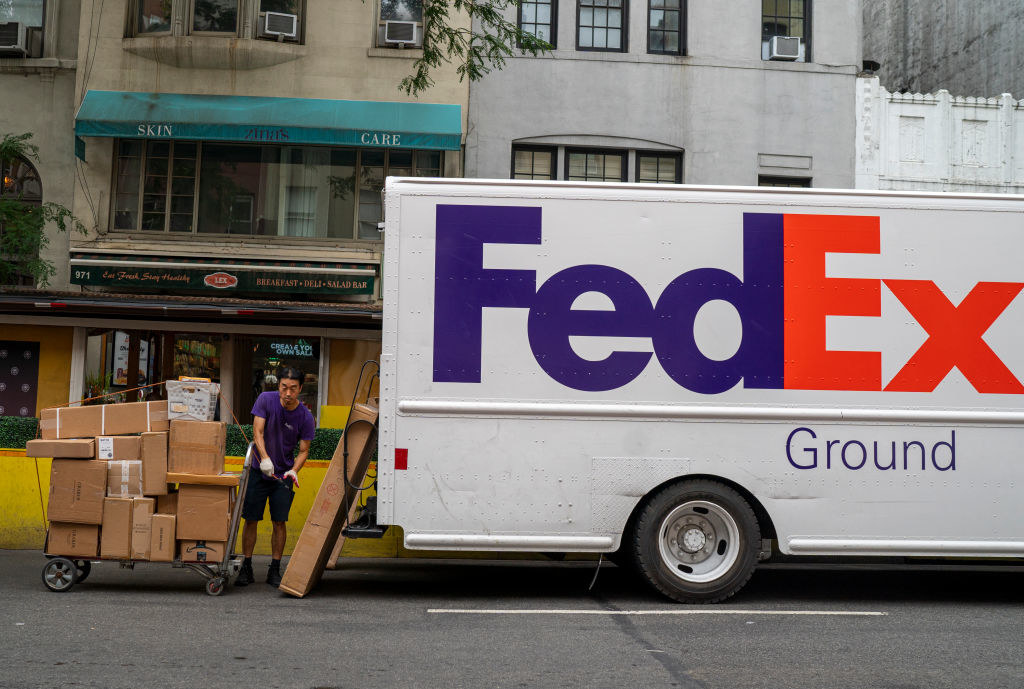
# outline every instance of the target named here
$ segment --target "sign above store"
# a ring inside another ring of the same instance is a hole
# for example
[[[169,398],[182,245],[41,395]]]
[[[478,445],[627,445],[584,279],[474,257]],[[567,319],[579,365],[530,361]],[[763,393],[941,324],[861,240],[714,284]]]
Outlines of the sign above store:
[[[120,138],[171,139],[352,146],[368,146],[459,151],[462,143],[462,107],[455,104],[413,103],[292,98],[101,91],[89,90],[76,115],[75,134],[79,136]]]
[[[345,295],[371,295],[374,290],[375,267],[366,265],[344,265],[315,263],[255,262],[239,262],[235,264],[215,264],[177,258],[165,261],[115,255],[74,254],[71,259],[71,283],[79,285],[126,287],[160,290],[184,290],[201,292],[306,293]]]

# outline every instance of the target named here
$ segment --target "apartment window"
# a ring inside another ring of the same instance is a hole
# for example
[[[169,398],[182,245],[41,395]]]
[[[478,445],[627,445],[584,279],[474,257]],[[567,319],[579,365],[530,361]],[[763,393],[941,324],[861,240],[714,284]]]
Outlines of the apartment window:
[[[301,35],[301,30],[303,15],[302,0],[260,0],[257,36],[269,40],[298,41]],[[273,13],[268,17],[268,13]]]
[[[134,0],[134,18],[132,29],[135,35],[155,35],[176,33],[174,26],[174,17],[181,16],[186,18],[184,29],[179,31],[186,34],[206,34],[240,36],[243,13],[249,13],[255,36],[245,34],[244,38],[262,38],[271,40],[298,41],[301,34],[301,25],[303,14],[303,0],[260,0],[256,2],[242,2],[238,0]],[[267,12],[277,14],[268,19]]]
[[[135,32],[139,34],[162,33],[170,32],[172,23],[172,0],[138,0]]]
[[[648,53],[680,55],[685,53],[685,0],[649,0],[648,27]]]
[[[0,0],[0,24],[5,24],[0,44],[13,47],[0,49],[0,58],[11,57],[22,57],[37,58],[43,56],[44,0]]]
[[[809,61],[810,29],[810,0],[762,0],[762,59],[772,59],[771,48],[771,39],[777,36],[798,38],[800,42],[799,54],[795,61]]]
[[[626,25],[626,0],[579,0],[578,11],[577,48],[583,50],[618,51],[623,53],[626,49],[626,39],[624,29]]]
[[[767,175],[758,175],[758,186],[771,187],[784,187],[807,188],[811,187],[811,178],[803,177],[771,176]]]
[[[518,17],[519,27],[524,33],[532,35],[554,46],[556,42],[556,27],[557,5],[556,0],[524,0],[519,4]]]
[[[573,181],[606,181],[625,182],[627,178],[627,156],[625,151],[611,151],[600,149],[566,149],[566,179]]]
[[[377,47],[400,48],[410,46],[421,46],[423,39],[423,0],[379,0],[379,18],[377,34]]]
[[[137,140],[122,140],[117,143],[116,184],[113,205],[113,230],[229,235],[380,240],[377,224],[382,220],[381,192],[386,176],[441,176],[441,153],[436,151],[369,149]]]
[[[557,149],[548,147],[537,147],[515,146],[512,151],[512,179],[549,180],[554,180],[557,176],[556,171]]]
[[[636,156],[636,181],[640,183],[677,184],[682,182],[682,158],[680,154],[672,153],[663,153],[641,152],[637,151]]]

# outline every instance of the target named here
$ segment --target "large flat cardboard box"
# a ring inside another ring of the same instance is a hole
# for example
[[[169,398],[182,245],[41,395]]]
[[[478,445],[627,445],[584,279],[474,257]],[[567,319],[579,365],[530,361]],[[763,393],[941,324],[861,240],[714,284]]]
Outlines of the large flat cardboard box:
[[[114,460],[106,463],[108,467],[107,497],[121,497],[130,498],[143,496],[142,463],[138,460]]]
[[[226,547],[226,542],[219,542],[199,540],[183,540],[179,542],[179,549],[180,559],[184,562],[192,562],[211,563],[220,562],[223,560]]]
[[[159,496],[168,494],[167,479],[168,439],[168,432],[151,432],[140,435],[140,460],[142,461],[143,493],[148,496]]]
[[[168,430],[167,401],[151,401],[130,403],[43,409],[40,413],[40,430],[42,439],[85,438],[110,435],[127,435],[148,432]]]
[[[96,460],[140,460],[141,440],[140,436],[98,436],[96,440]]]
[[[374,450],[376,437],[375,429],[366,423],[351,423],[358,419],[364,419],[372,424],[377,421],[378,409],[374,406],[358,404],[353,406],[347,431],[349,457],[347,478],[344,465],[343,442],[339,442],[298,539],[279,588],[283,591],[297,597],[305,596],[318,582],[348,516],[345,506],[356,503],[356,491],[348,485],[364,475]]]
[[[226,425],[221,422],[211,422],[175,420],[170,423],[168,462],[167,472],[178,473],[216,475],[223,472],[224,467],[226,436]]]
[[[93,459],[95,442],[91,439],[44,440],[40,439],[30,440],[26,443],[26,457],[64,458]]]
[[[157,513],[169,515],[177,515],[178,494],[176,490],[175,492],[167,492],[169,494],[157,496]]]
[[[169,562],[174,561],[176,540],[175,538],[176,518],[172,515],[156,513],[152,517],[151,524],[150,561],[159,562]]]
[[[48,530],[45,553],[51,555],[87,558],[95,558],[99,550],[99,537],[100,527],[96,525],[87,525],[55,522],[51,522]]]
[[[107,467],[106,462],[76,459],[54,459],[52,463],[47,512],[49,521],[82,524],[100,524],[103,520],[103,505],[107,484]]]
[[[230,521],[229,513],[231,488],[224,486],[182,484],[179,489],[178,496],[176,537],[180,540],[215,541],[227,541]]]
[[[185,484],[219,485],[224,486],[238,486],[240,482],[240,478],[239,474],[226,472],[218,475],[207,475],[183,473],[169,473],[167,475],[168,481],[172,483]]]
[[[135,560],[150,560],[152,523],[156,501],[152,498],[134,498],[132,506],[132,526],[130,559]]]
[[[104,499],[100,546],[100,556],[104,558],[121,559],[129,559],[131,548],[132,514],[132,498],[115,498],[109,497]]]

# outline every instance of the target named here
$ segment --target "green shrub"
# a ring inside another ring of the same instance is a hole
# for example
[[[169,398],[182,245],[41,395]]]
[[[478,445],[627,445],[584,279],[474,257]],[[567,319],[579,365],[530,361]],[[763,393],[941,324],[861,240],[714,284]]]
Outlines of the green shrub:
[[[29,417],[0,416],[0,448],[13,449],[24,449],[27,441],[37,437],[38,419]],[[342,429],[318,428],[311,444],[310,460],[330,460],[342,435]],[[248,443],[253,437],[252,425],[227,425],[226,456],[244,456]]]
[[[0,416],[0,448],[15,449],[24,449],[27,441],[36,438],[38,423],[38,419],[31,417]]]

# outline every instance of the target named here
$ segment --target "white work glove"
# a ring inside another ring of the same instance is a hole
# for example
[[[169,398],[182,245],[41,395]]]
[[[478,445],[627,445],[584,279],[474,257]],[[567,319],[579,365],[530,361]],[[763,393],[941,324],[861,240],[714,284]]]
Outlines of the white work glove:
[[[281,480],[286,480],[290,478],[297,489],[299,485],[296,472],[292,469],[284,473]]]
[[[269,478],[272,478],[274,475],[274,466],[273,461],[269,458],[265,458],[260,461],[259,467],[262,473]]]

